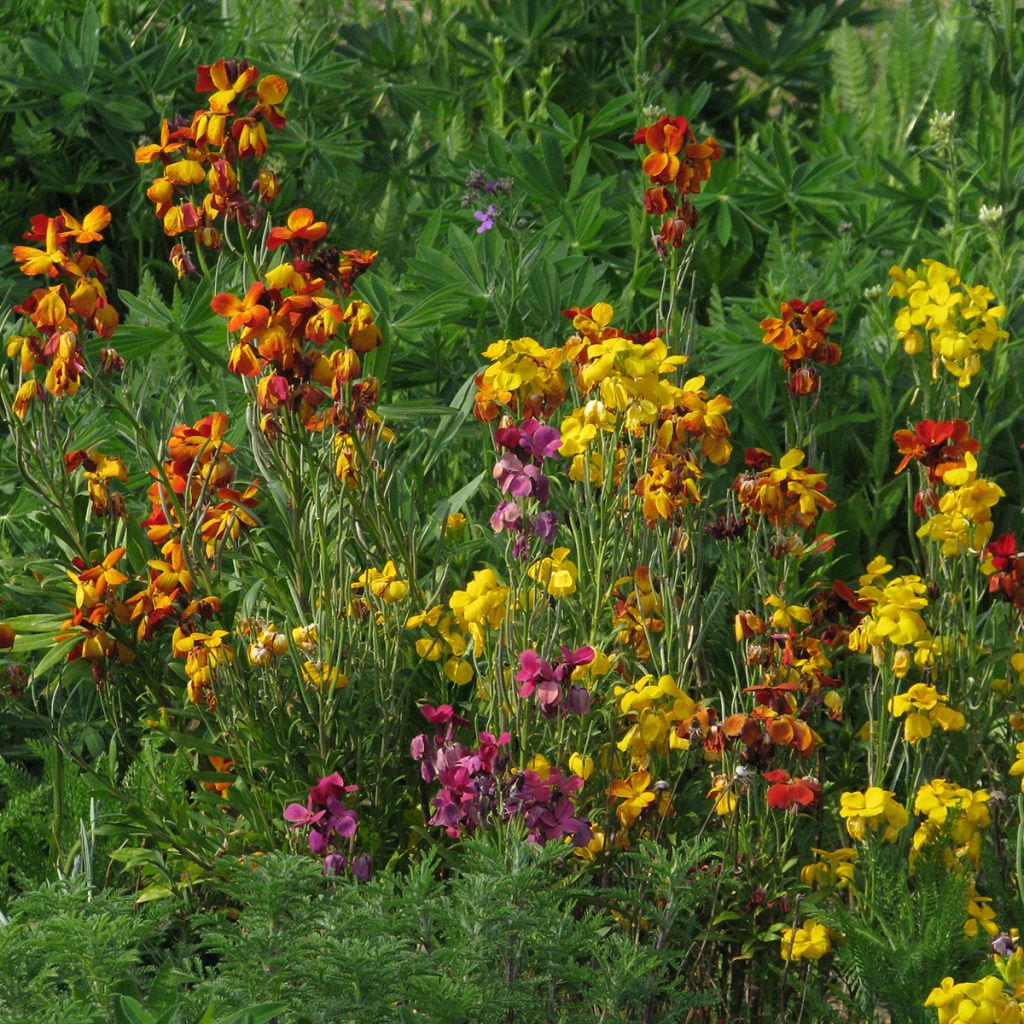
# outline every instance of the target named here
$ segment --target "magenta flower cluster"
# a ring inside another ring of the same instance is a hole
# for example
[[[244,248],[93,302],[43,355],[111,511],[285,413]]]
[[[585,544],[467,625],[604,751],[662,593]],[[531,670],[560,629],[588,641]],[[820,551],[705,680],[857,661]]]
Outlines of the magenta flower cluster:
[[[595,654],[593,648],[585,645],[573,650],[560,645],[561,658],[552,665],[538,656],[533,649],[526,649],[520,655],[520,669],[515,678],[520,684],[519,696],[525,699],[534,695],[545,717],[570,714],[584,714],[590,710],[591,702],[589,691],[584,687],[571,684],[571,676],[576,667],[586,665],[593,661]]]
[[[285,808],[283,815],[293,829],[309,827],[308,842],[310,852],[316,856],[324,855],[324,873],[338,875],[348,869],[359,882],[367,881],[372,872],[371,860],[367,855],[352,856],[352,846],[358,826],[358,814],[344,803],[344,797],[358,790],[355,785],[346,785],[340,774],[334,773],[320,779],[314,786],[310,787],[306,804],[292,803]],[[348,856],[341,852],[341,847],[347,847]]]
[[[531,518],[524,509],[522,502],[532,499],[542,506],[549,500],[549,482],[542,469],[543,460],[557,458],[562,439],[558,429],[528,417],[520,426],[512,425],[500,427],[494,436],[499,450],[504,449],[493,469],[493,476],[500,490],[511,499],[501,501],[491,517],[492,528],[497,532],[507,531],[515,535],[513,556],[520,559],[528,557],[531,537],[538,537],[549,545],[554,542],[558,524],[557,514],[552,511],[544,511]]]
[[[552,768],[545,779],[533,771],[516,772],[510,768],[508,749],[511,736],[506,732],[497,737],[488,732],[479,733],[476,749],[464,747],[456,738],[457,729],[470,725],[448,705],[436,707],[425,705],[421,710],[425,718],[436,727],[433,737],[422,733],[411,742],[411,755],[420,764],[422,778],[428,783],[436,781],[442,786],[431,802],[434,809],[430,824],[442,827],[452,839],[495,822],[519,817],[526,823],[529,841],[538,844],[570,837],[575,845],[585,846],[592,837],[588,821],[576,817],[572,797],[584,783],[578,776],[564,777],[557,768]]]

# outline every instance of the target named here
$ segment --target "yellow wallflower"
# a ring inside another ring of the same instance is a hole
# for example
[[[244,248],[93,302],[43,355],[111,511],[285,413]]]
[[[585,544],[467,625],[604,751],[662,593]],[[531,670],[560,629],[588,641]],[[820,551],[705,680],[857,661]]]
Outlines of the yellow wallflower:
[[[801,869],[801,879],[807,886],[835,888],[853,888],[854,872],[854,862],[858,853],[852,848],[842,848],[832,851],[812,848],[811,852],[818,856],[817,862],[806,865]]]
[[[475,657],[481,656],[484,648],[485,626],[495,631],[499,628],[504,617],[509,592],[509,588],[500,584],[494,570],[486,568],[475,572],[465,590],[455,591],[449,599],[449,605],[459,626],[466,630],[472,637]]]
[[[891,698],[888,705],[891,713],[896,717],[907,716],[904,726],[904,738],[912,744],[929,737],[935,725],[947,732],[961,730],[966,726],[966,721],[962,713],[948,707],[948,696],[941,694],[932,686],[917,682],[906,691]]]
[[[883,837],[888,841],[896,842],[899,832],[910,820],[906,809],[894,799],[894,793],[877,787],[870,787],[864,792],[855,791],[841,794],[840,816],[845,819],[848,833],[854,840],[862,840],[869,829],[873,831],[885,826]]]
[[[827,927],[811,918],[806,918],[798,929],[786,928],[782,934],[780,944],[780,955],[784,961],[818,960],[832,949],[831,933]]]
[[[575,593],[578,574],[577,566],[568,559],[569,549],[564,546],[552,550],[551,555],[541,559],[529,567],[528,572],[529,577],[546,587],[548,594],[554,597],[562,597]]]

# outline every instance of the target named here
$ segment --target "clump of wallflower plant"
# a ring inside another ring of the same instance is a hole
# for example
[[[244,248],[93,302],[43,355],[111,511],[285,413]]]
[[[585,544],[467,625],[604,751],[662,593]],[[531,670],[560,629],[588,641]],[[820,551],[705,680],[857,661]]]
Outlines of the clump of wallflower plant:
[[[894,280],[889,290],[890,295],[906,301],[896,315],[895,328],[906,352],[913,356],[923,352],[926,337],[932,361],[933,376],[937,378],[940,365],[955,377],[960,388],[968,387],[981,368],[981,353],[991,350],[996,341],[1008,338],[1007,332],[999,328],[998,322],[1007,315],[1003,305],[991,305],[995,295],[984,285],[970,286],[962,283],[958,271],[935,260],[925,259],[917,269],[892,267],[888,273]]]
[[[647,213],[656,216],[667,215],[656,238],[662,249],[672,246],[678,248],[682,246],[688,229],[695,228],[699,217],[690,197],[700,192],[702,184],[711,176],[711,163],[720,159],[721,149],[716,139],[710,136],[698,143],[686,117],[662,116],[651,124],[638,129],[630,142],[647,146],[648,152],[643,161],[643,168],[652,185],[645,190],[644,203]]]
[[[261,161],[268,149],[267,126],[280,131],[286,124],[279,106],[287,94],[287,84],[279,75],[260,76],[257,68],[245,61],[219,59],[215,63],[197,67],[196,92],[211,94],[206,108],[195,111],[191,118],[179,114],[161,123],[160,142],[138,146],[134,161],[142,166],[159,162],[161,172],[146,191],[166,235],[176,238],[189,233],[200,247],[213,250],[221,248],[228,225],[235,221],[240,231],[251,232],[258,228],[269,204],[280,190],[275,174],[246,161]],[[171,260],[181,278],[196,269],[188,251],[180,241],[171,251]]]
[[[531,648],[523,651],[519,657],[520,669],[515,678],[520,684],[519,695],[523,700],[534,696],[543,714],[547,717],[570,714],[585,714],[591,707],[590,691],[584,686],[573,683],[577,670],[594,662],[596,651],[585,644],[573,650],[566,647],[560,647],[561,658],[550,664]]]
[[[24,275],[45,277],[51,283],[35,288],[27,298],[12,308],[14,313],[27,318],[32,327],[24,334],[13,334],[7,341],[6,354],[19,362],[20,382],[11,404],[13,414],[23,419],[33,401],[42,400],[47,393],[55,398],[72,396],[79,390],[83,373],[89,373],[85,344],[90,333],[109,340],[119,323],[119,315],[108,299],[104,284],[108,273],[99,259],[85,252],[83,246],[103,240],[102,232],[110,222],[110,211],[104,206],[96,206],[80,221],[64,210],[56,218],[40,214],[32,217],[30,230],[22,236],[45,247],[15,245],[12,255]],[[110,350],[109,367],[124,363]],[[99,351],[101,368],[105,368],[103,354],[106,350]],[[44,371],[42,380],[37,379],[36,368]]]
[[[435,728],[435,735],[421,734],[412,740],[411,755],[421,766],[421,776],[426,783],[439,782],[441,787],[430,801],[435,810],[429,824],[442,827],[451,838],[476,831],[500,820],[520,819],[526,824],[528,841],[538,844],[570,838],[575,847],[586,847],[592,838],[589,822],[575,816],[573,798],[583,784],[583,779],[573,774],[566,778],[559,769],[538,758],[522,771],[512,770],[507,749],[511,736],[506,732],[497,737],[486,731],[479,734],[476,748],[465,747],[456,738],[457,730],[470,724],[448,705],[436,707],[424,705],[420,712]]]
[[[651,753],[690,749],[690,740],[678,730],[680,725],[688,725],[697,710],[697,704],[677,683],[673,676],[665,674],[660,676],[643,675],[630,686],[615,685],[612,692],[617,699],[617,711],[626,730],[616,744],[619,750],[629,754],[631,763],[638,768],[648,767]]]
[[[564,400],[565,384],[560,369],[565,357],[561,348],[546,349],[533,338],[526,337],[518,339],[505,339],[494,342],[482,354],[491,364],[475,377],[474,417],[483,422],[492,421],[506,411],[517,417],[531,417],[542,420],[550,416]]]
[[[334,427],[337,456],[336,476],[351,487],[358,481],[359,455],[370,456],[375,441],[393,437],[374,410],[379,396],[379,384],[375,377],[361,377],[360,356],[381,345],[382,336],[368,304],[351,296],[353,284],[373,263],[377,252],[339,249],[319,242],[327,235],[328,224],[315,220],[312,210],[300,209],[289,215],[289,227],[272,227],[266,242],[269,252],[287,245],[291,258],[268,270],[241,298],[230,291],[216,294],[211,301],[212,310],[227,319],[228,334],[237,335],[228,357],[228,370],[242,378],[255,378],[255,401],[262,415],[259,428],[272,440],[281,432],[280,417],[292,412],[309,431]],[[343,327],[347,346],[331,348]]]
[[[130,664],[135,658],[135,652],[125,643],[116,639],[110,630],[129,620],[129,607],[117,596],[117,592],[130,578],[116,567],[126,552],[126,547],[119,547],[109,552],[100,562],[90,566],[77,556],[72,561],[72,568],[65,571],[75,590],[74,607],[70,616],[61,623],[64,631],[57,639],[78,638],[67,655],[69,662],[83,657],[91,664],[94,679],[99,684],[104,680],[108,660],[123,665]]]
[[[306,804],[292,803],[285,808],[283,816],[293,829],[309,828],[308,845],[313,856],[324,856],[324,875],[340,875],[347,871],[359,882],[369,881],[373,866],[368,855],[353,856],[353,846],[359,822],[357,812],[346,805],[345,798],[357,790],[357,786],[345,783],[340,773],[333,773],[310,787]]]
[[[770,524],[778,528],[794,525],[805,528],[812,525],[820,512],[835,509],[835,503],[825,495],[825,474],[815,472],[809,468],[800,469],[806,454],[798,449],[791,450],[782,457],[777,467],[772,464],[771,454],[761,449],[748,449],[745,458],[748,471],[737,476],[732,486],[743,509],[753,515],[764,516]]]
[[[546,505],[549,497],[549,482],[542,469],[545,460],[557,458],[561,440],[559,430],[529,417],[518,426],[507,420],[495,433],[495,442],[502,451],[491,472],[499,488],[508,497],[500,502],[491,517],[491,527],[498,533],[507,532],[513,535],[512,556],[521,560],[528,557],[532,538],[536,537],[548,544],[553,543],[558,527],[557,513],[550,511],[535,512],[536,508]]]
[[[941,546],[943,556],[955,556],[970,550],[980,553],[992,535],[994,525],[991,518],[991,510],[1006,493],[995,482],[977,477],[977,461],[969,450],[964,456],[964,466],[946,469],[942,475],[942,481],[949,489],[939,496],[935,511],[917,531],[917,536],[925,537]]]
[[[928,604],[927,585],[918,575],[908,575],[886,578],[893,567],[880,555],[868,564],[866,573],[860,577],[861,586],[855,593],[868,609],[867,613],[849,634],[847,642],[850,650],[863,653],[870,650],[875,664],[881,664],[887,649],[892,651],[892,667],[897,677],[903,677],[910,667],[909,648],[915,648],[914,660],[925,665],[933,655],[933,638],[920,613]]]
[[[449,606],[459,627],[472,638],[474,657],[480,657],[484,650],[486,630],[498,630],[504,618],[510,589],[500,583],[494,570],[487,568],[475,571],[465,590],[456,590],[449,599]]]
[[[780,304],[780,318],[764,318],[759,325],[764,332],[762,341],[781,353],[784,368],[788,376],[787,388],[792,395],[805,396],[817,393],[820,388],[820,375],[816,365],[835,365],[840,360],[840,349],[836,343],[828,340],[828,331],[835,323],[836,313],[826,307],[823,299],[806,303],[797,298]]]
[[[198,525],[208,558],[213,560],[224,543],[239,537],[243,528],[253,528],[257,522],[248,511],[258,504],[258,488],[252,484],[243,491],[228,486],[234,479],[234,470],[227,457],[235,450],[224,438],[228,425],[228,416],[219,412],[203,418],[192,425],[183,424],[174,428],[167,444],[168,458],[160,468],[151,471],[155,479],[148,492],[151,508],[150,516],[142,523],[150,540],[160,546],[161,553],[173,563],[186,553],[182,549],[181,535],[186,526]]]
[[[973,791],[938,777],[921,786],[915,795],[914,812],[924,818],[914,833],[911,861],[923,848],[947,841],[947,859],[952,863],[967,861],[976,869],[980,860],[981,846],[980,830],[992,824],[988,804],[990,797],[985,790]]]

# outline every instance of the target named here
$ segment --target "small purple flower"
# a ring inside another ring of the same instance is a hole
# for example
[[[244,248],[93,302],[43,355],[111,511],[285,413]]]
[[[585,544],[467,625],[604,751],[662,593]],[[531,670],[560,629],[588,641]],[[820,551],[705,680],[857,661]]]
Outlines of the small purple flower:
[[[492,529],[497,533],[507,530],[513,532],[517,532],[521,530],[523,523],[523,515],[520,506],[514,502],[501,501],[490,518]]]
[[[567,708],[569,712],[582,715],[590,711],[591,705],[591,696],[588,690],[584,687],[574,685],[569,688],[567,704]]]
[[[369,855],[363,854],[354,858],[350,866],[351,871],[357,882],[362,883],[368,882],[372,874],[372,861]]]
[[[476,233],[481,234],[493,228],[494,222],[497,212],[493,205],[488,205],[486,211],[481,211],[477,210],[473,212],[473,216],[479,223]]]
[[[529,557],[530,549],[530,539],[524,534],[519,534],[516,538],[513,544],[511,553],[513,558],[519,561],[524,561]]]
[[[550,511],[546,511],[539,514],[533,524],[533,531],[534,535],[549,544],[553,544],[558,528],[558,518],[557,513]]]
[[[531,417],[523,421],[521,428],[522,433],[526,435],[528,441],[526,446],[533,457],[538,459],[555,458],[562,443],[560,432],[557,428],[540,422]]]
[[[323,868],[325,875],[341,875],[346,867],[346,859],[344,855],[339,853],[330,853],[325,857]]]
[[[296,803],[288,804],[283,813],[283,817],[292,824],[293,829],[315,824],[323,817],[326,812],[322,810],[317,812],[312,811],[311,801],[306,806]]]

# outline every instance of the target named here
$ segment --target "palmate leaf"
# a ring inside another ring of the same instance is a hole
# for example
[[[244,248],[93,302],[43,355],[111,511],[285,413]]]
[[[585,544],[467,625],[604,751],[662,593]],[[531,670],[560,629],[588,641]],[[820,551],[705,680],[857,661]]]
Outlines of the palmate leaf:
[[[165,302],[151,272],[146,270],[137,294],[120,292],[119,296],[128,308],[130,314],[117,332],[117,349],[127,360],[142,359],[158,352],[179,358],[183,353],[197,363],[204,362],[213,367],[223,367],[225,360],[224,337],[224,320],[211,310],[212,286],[205,281],[191,288],[187,294],[179,287],[175,287],[171,304]]]

